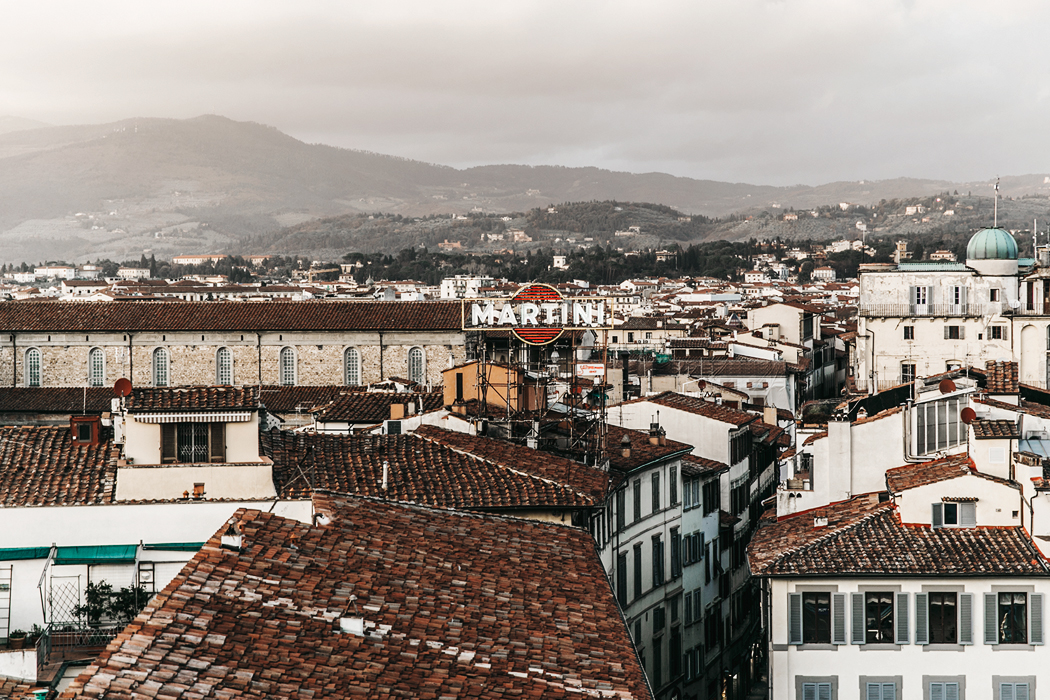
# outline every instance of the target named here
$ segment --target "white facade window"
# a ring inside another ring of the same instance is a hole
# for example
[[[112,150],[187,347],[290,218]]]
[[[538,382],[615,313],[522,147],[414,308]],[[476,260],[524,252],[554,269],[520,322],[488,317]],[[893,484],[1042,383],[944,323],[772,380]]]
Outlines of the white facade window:
[[[916,454],[927,454],[958,445],[966,441],[966,430],[960,420],[960,402],[957,398],[922,403],[915,407],[916,421]]]
[[[800,700],[833,700],[832,683],[802,683],[802,695]]]
[[[35,348],[31,348],[26,351],[25,356],[26,386],[33,387],[37,387],[41,386],[41,354],[39,349]]]
[[[279,381],[281,385],[291,386],[296,384],[296,366],[294,350],[289,347],[281,348],[279,362]]]
[[[153,353],[152,364],[153,384],[158,387],[169,386],[169,358],[168,351],[164,348],[156,348]]]
[[[345,384],[348,386],[356,386],[361,384],[360,353],[354,348],[347,348],[344,353],[344,368]]]
[[[233,360],[231,351],[225,347],[220,347],[216,353],[216,382],[220,385],[233,385]]]
[[[425,382],[426,375],[425,372],[425,356],[421,347],[414,347],[409,350],[408,357],[408,376],[409,380],[419,383]]]
[[[929,682],[929,700],[961,700],[960,695],[960,684],[957,682]]]
[[[913,363],[901,363],[901,383],[906,383],[914,381],[916,373],[916,365]]]
[[[101,348],[92,348],[89,352],[88,360],[89,378],[89,385],[93,387],[101,387],[105,385],[105,368],[104,353]]]
[[[1000,683],[998,688],[999,694],[999,700],[1029,700],[1029,683]]]

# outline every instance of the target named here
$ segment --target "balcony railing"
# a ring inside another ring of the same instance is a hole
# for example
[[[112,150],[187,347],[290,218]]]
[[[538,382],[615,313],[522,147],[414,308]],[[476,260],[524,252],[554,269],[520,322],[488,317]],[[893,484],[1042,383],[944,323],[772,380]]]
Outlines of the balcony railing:
[[[918,317],[977,317],[1001,314],[1010,312],[1009,307],[997,302],[983,304],[930,304],[926,305],[904,304],[861,304],[858,308],[859,315],[863,317],[886,317],[895,318]]]

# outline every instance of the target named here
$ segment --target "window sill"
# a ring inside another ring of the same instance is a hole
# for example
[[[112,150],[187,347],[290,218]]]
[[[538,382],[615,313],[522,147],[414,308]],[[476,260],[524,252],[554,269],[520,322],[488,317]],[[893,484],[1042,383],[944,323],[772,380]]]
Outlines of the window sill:
[[[817,643],[811,643],[807,644],[789,645],[800,651],[837,651],[841,645]]]
[[[861,651],[901,651],[902,645],[887,643],[874,643],[870,644],[866,643],[866,644],[857,645]]]
[[[923,652],[932,651],[953,651],[960,652],[965,651],[967,645],[957,644],[928,644],[923,646]]]
[[[1024,644],[995,644],[991,646],[992,651],[1035,651],[1038,645]]]

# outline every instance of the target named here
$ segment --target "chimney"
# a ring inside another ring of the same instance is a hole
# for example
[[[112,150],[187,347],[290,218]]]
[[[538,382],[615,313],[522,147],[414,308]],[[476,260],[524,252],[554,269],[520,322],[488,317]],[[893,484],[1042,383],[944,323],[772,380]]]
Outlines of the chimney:
[[[649,443],[653,445],[660,445],[660,427],[658,423],[651,423],[649,430]]]
[[[775,406],[767,405],[763,407],[763,421],[770,425],[777,426],[777,411]]]
[[[621,452],[623,458],[628,459],[631,457],[631,443],[629,435],[625,433],[622,438],[620,442]]]
[[[243,543],[243,536],[238,522],[236,518],[231,518],[228,522],[228,526],[221,536],[220,547],[237,551],[241,550]]]
[[[390,406],[390,420],[398,420],[402,419],[405,415],[405,405],[401,403],[392,403]]]

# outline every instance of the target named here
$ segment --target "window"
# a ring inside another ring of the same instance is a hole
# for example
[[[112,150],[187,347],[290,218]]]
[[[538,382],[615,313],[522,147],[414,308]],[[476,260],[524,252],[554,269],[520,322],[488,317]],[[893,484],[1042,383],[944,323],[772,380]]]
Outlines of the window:
[[[293,349],[289,347],[281,348],[279,359],[279,384],[287,386],[292,386],[296,384],[296,368],[295,353]]]
[[[916,422],[916,450],[918,454],[927,454],[960,444],[966,440],[965,426],[961,427],[959,398],[951,398],[942,400],[926,402],[915,406]]]
[[[893,594],[889,592],[870,592],[865,594],[866,635],[865,640],[867,644],[885,644],[894,642],[893,609]]]
[[[345,384],[348,386],[356,386],[361,384],[360,355],[358,351],[354,348],[347,348],[344,353]],[[457,374],[457,398],[462,400],[462,374]]]
[[[652,512],[657,512],[661,509],[660,498],[660,476],[659,472],[654,472],[651,479],[652,495]]]
[[[633,548],[634,560],[633,564],[634,584],[634,597],[637,598],[641,596],[643,588],[642,569],[642,543],[636,543]]]
[[[26,386],[33,387],[37,387],[41,386],[41,354],[39,349],[35,348],[29,348],[25,354],[25,362]]]
[[[928,639],[930,644],[956,644],[959,640],[957,632],[957,604],[958,598],[955,592],[930,592],[928,596]],[[921,613],[917,610],[917,618]],[[917,599],[917,608],[920,606]]]
[[[896,684],[892,682],[886,683],[881,682],[877,683],[865,682],[865,700],[896,700],[897,696],[896,689]]]
[[[1029,700],[1030,696],[1028,683],[999,683],[998,691],[998,700]]]
[[[932,504],[932,528],[949,527],[976,527],[975,509],[976,504],[971,502],[965,503],[944,502]]]
[[[225,461],[225,423],[165,423],[161,426],[161,463],[220,463]]]
[[[663,637],[658,637],[653,640],[653,663],[652,668],[653,672],[651,677],[653,688],[660,688],[662,685],[662,655]]]
[[[802,593],[802,643],[809,644],[831,644],[831,594],[827,591],[817,593]]]
[[[989,326],[989,340],[1006,340],[1006,330],[1005,326]]]
[[[912,313],[926,313],[927,309],[929,292],[927,286],[914,286],[910,288],[910,303],[912,307]]]
[[[914,335],[915,327],[913,326],[903,326],[903,336],[904,340],[914,340],[915,334]]]
[[[104,353],[101,348],[92,348],[89,352],[88,359],[89,385],[93,387],[101,387],[105,385],[105,372]]]
[[[628,601],[627,588],[627,553],[620,553],[617,557],[617,598],[621,608],[626,607]]]
[[[216,382],[220,385],[233,385],[233,361],[231,351],[225,347],[220,347],[216,353]]]
[[[1028,644],[1027,594],[1022,592],[1008,593],[998,593],[998,644]]]
[[[158,348],[153,351],[152,362],[153,385],[158,387],[169,386],[169,360],[168,351],[164,348]]]
[[[652,332],[646,332],[645,335],[645,339],[647,340],[651,340],[652,338]]]
[[[670,505],[673,506],[678,505],[679,501],[678,492],[678,470],[677,466],[670,467],[669,479],[670,501]]]
[[[965,331],[964,327],[956,325],[946,325],[944,328],[944,339],[957,340],[965,339]]]
[[[665,564],[664,551],[664,543],[661,535],[654,535],[652,538],[652,585],[656,587],[664,584],[664,568]]]
[[[996,302],[1000,301],[1000,290],[995,288],[989,289],[989,300],[992,302]]]
[[[928,696],[930,700],[961,700],[960,695],[960,684],[957,682],[930,682]]]
[[[633,483],[633,504],[634,508],[633,513],[633,519],[635,522],[641,519],[641,505],[642,501],[641,492],[641,479],[636,479]]]
[[[422,348],[418,347],[414,347],[409,350],[408,357],[408,377],[411,381],[419,383],[424,383],[426,378],[425,371],[425,357]]]
[[[634,342],[634,333],[632,332],[628,332],[627,335],[627,342],[630,343]]]
[[[703,514],[706,515],[720,510],[720,484],[718,479],[712,479],[703,485],[703,497],[704,501]]]
[[[901,383],[908,383],[914,381],[916,374],[916,365],[913,363],[901,363]]]
[[[660,632],[665,628],[666,620],[665,610],[663,606],[659,606],[653,609],[653,628],[654,634]]]
[[[802,693],[800,700],[833,700],[832,687],[832,683],[801,683]]]
[[[671,528],[671,533],[670,537],[671,543],[671,579],[679,578],[682,572],[682,540],[679,527]]]
[[[682,673],[682,648],[681,631],[679,627],[672,628],[670,639],[670,647],[669,651],[670,657],[670,678],[675,678]]]
[[[626,524],[626,495],[625,490],[622,488],[616,492],[616,523],[617,531],[624,531]]]

